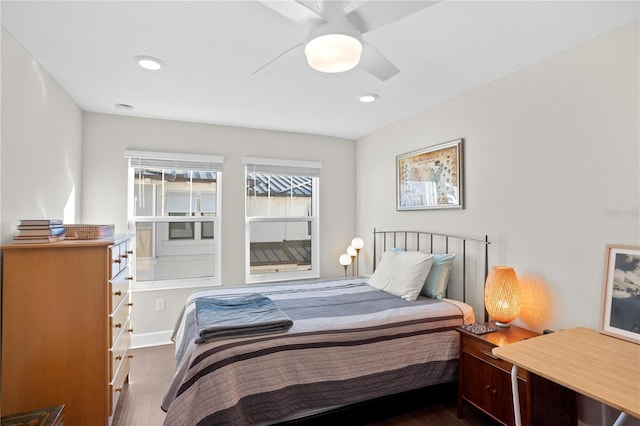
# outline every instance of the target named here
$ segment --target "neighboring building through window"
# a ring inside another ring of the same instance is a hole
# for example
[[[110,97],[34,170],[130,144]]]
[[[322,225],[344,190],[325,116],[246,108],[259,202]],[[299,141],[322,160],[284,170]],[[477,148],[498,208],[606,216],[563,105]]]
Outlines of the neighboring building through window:
[[[320,163],[297,161],[251,158],[244,158],[246,187],[245,202],[246,231],[246,279],[247,283],[319,277],[319,246],[318,195]]]
[[[137,288],[184,287],[220,285],[220,211],[222,168],[223,157],[217,156],[179,154],[136,151],[126,151],[125,156],[129,158],[129,170],[128,213],[129,231],[136,234],[136,248],[133,262]]]

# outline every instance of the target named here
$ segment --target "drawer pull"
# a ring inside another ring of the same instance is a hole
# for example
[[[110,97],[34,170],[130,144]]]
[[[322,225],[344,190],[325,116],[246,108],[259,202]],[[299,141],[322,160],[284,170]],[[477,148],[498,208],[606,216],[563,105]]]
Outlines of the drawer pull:
[[[125,278],[126,280],[130,280],[130,281],[134,279],[132,278],[134,277],[130,276]]]
[[[128,249],[127,254],[133,254],[133,250],[129,250]]]
[[[133,303],[129,302],[131,303],[127,303],[127,306],[132,307],[133,305]]]
[[[484,350],[480,350],[480,354],[481,353],[493,359],[500,359],[492,353],[492,352]]]
[[[114,291],[114,296],[121,296],[122,294],[122,292],[120,291],[116,291],[115,293]]]
[[[122,324],[120,323],[118,323],[114,325],[114,328],[121,328],[122,326]]]
[[[121,263],[121,259],[117,258],[119,259],[113,259],[113,263]]]
[[[115,357],[115,360],[119,361],[120,359],[121,361],[122,357],[123,356],[119,355]]]
[[[131,359],[135,356],[133,354],[129,354],[127,357],[127,358]]]
[[[116,392],[122,392],[123,388],[121,387],[117,387],[113,390]]]
[[[127,259],[128,257],[128,255],[126,254],[124,254],[122,255],[121,256],[122,259]]]
[[[131,328],[127,331],[130,333],[133,333],[134,330]]]

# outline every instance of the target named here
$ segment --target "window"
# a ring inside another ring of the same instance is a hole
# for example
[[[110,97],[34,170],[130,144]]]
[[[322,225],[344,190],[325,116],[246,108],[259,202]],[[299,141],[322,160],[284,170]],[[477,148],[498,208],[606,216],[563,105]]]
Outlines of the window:
[[[244,158],[246,187],[245,201],[246,221],[246,282],[256,282],[319,277],[319,238],[318,209],[319,163],[253,158]]]
[[[136,248],[133,263],[136,279],[136,288],[192,287],[197,286],[220,285],[220,194],[223,157],[134,151],[126,151],[125,155],[129,160],[128,219],[130,232],[136,234]]]

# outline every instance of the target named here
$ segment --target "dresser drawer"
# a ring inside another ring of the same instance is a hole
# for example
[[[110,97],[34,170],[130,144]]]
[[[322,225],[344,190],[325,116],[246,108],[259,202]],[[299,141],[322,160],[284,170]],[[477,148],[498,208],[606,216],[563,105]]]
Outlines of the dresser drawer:
[[[122,363],[127,353],[130,349],[131,343],[131,333],[129,330],[131,322],[127,322],[124,327],[124,331],[120,334],[113,345],[110,349],[110,360],[111,358],[109,377],[113,380],[120,364]]]
[[[474,356],[510,374],[512,365],[506,361],[498,358],[491,353],[494,346],[490,345],[478,340],[463,336],[462,341],[462,351],[466,353]],[[518,376],[526,380],[528,376],[528,371],[519,368],[518,372]]]
[[[126,241],[119,244],[110,247],[110,251],[112,264],[111,271],[111,279],[117,275],[124,269],[129,265],[129,259],[132,254],[131,243],[130,241]]]
[[[476,357],[463,352],[461,361],[464,365],[465,375],[460,381],[460,389],[461,395],[464,399],[490,415],[504,425],[514,425],[514,416],[510,374]],[[529,406],[527,400],[527,382],[523,380],[518,380],[519,393],[523,425],[529,425]]]
[[[132,241],[130,240],[124,241],[123,246],[127,248],[126,249],[125,253],[128,259],[131,259],[132,254],[133,256]]]
[[[128,332],[129,324],[129,314],[130,310],[129,301],[130,299],[128,293],[127,295],[116,308],[114,312],[109,316],[110,342],[110,347],[112,347],[123,330]]]
[[[109,252],[110,250],[111,259],[112,263],[111,264],[111,273],[110,278],[115,277],[120,272],[122,268],[121,266],[122,262],[120,256],[120,249],[123,244],[119,244],[110,247]]]
[[[114,413],[119,397],[122,393],[123,389],[128,377],[130,369],[130,364],[132,356],[128,350],[121,363],[119,363],[118,369],[115,371],[113,380],[109,384],[109,391],[110,399],[109,397],[110,417]]]
[[[129,273],[130,271],[128,267],[125,267],[122,271],[109,281],[109,291],[111,296],[110,303],[108,308],[108,312],[112,312],[128,294],[129,290],[129,285],[131,278]]]

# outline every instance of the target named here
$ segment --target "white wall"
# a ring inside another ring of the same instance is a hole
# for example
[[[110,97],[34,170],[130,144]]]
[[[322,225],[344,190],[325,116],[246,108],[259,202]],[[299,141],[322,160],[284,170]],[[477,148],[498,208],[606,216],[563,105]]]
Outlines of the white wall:
[[[7,244],[17,232],[16,227],[20,219],[60,218],[72,222],[80,220],[81,167],[81,138],[82,112],[68,95],[3,27],[1,33],[1,106],[0,241]]]
[[[357,231],[364,236],[374,227],[385,229],[420,229],[490,237],[490,265],[506,264],[514,267],[523,282],[527,299],[519,323],[535,330],[567,328],[573,326],[599,327],[603,284],[605,243],[640,245],[640,144],[639,31],[637,22],[395,124],[357,141]],[[465,210],[399,211],[395,210],[395,157],[400,154],[461,137],[465,139]]]
[[[411,228],[464,233],[477,236],[490,235],[490,263],[513,265],[520,276],[532,279],[546,290],[549,300],[539,299],[537,303],[552,304],[547,318],[527,324],[537,329],[581,325],[595,328],[599,325],[600,297],[603,284],[604,245],[608,243],[640,244],[639,54],[638,23],[604,36],[372,134],[357,142],[357,221],[359,234],[369,233],[372,228]],[[395,211],[395,157],[401,153],[464,137],[465,206],[464,210]]]
[[[349,140],[300,134],[163,120],[146,119],[84,112],[83,127],[83,183],[82,204],[83,218],[86,223],[115,223],[117,232],[126,232],[127,161],[124,157],[125,149],[220,155],[224,156],[222,187],[221,236],[223,249],[221,274],[223,285],[239,285],[245,283],[244,246],[244,203],[245,185],[243,156],[315,161],[321,162],[320,201],[320,224],[322,236],[320,248],[320,273],[322,277],[341,276],[344,271],[337,261],[355,233],[355,143]],[[137,338],[145,338],[145,334],[159,333],[156,338],[168,337],[188,292],[182,289],[134,293],[132,320],[134,324],[134,344],[143,344]],[[165,312],[155,312],[155,298],[165,298]]]

